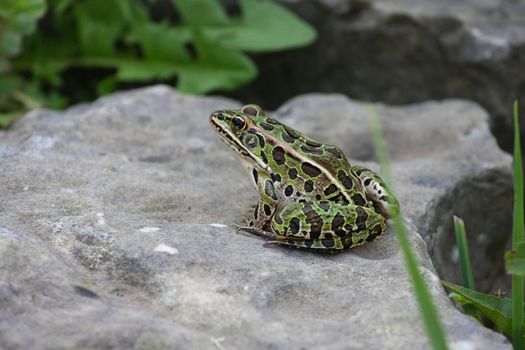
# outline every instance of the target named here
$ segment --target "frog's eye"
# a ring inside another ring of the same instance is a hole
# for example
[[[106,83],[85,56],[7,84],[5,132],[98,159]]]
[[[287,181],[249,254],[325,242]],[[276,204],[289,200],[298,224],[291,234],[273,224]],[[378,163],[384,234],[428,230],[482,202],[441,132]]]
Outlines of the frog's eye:
[[[250,106],[247,106],[242,109],[243,113],[253,116],[257,116],[259,112],[258,108],[252,105],[248,105]]]
[[[246,125],[245,121],[242,117],[238,116],[235,116],[232,120],[232,124],[237,128],[235,129],[242,130]]]

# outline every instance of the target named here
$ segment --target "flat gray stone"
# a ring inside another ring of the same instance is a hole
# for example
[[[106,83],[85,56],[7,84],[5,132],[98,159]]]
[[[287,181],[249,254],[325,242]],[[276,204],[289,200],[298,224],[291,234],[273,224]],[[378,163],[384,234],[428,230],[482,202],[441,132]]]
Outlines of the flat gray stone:
[[[254,57],[261,72],[255,83],[234,93],[238,99],[257,102],[269,106],[277,106],[295,95],[307,92],[338,92],[360,100],[377,101],[393,104],[402,104],[426,101],[430,99],[463,98],[475,101],[487,109],[491,117],[491,127],[501,145],[508,151],[512,151],[512,104],[515,98],[525,97],[525,20],[525,2],[509,0],[444,0],[279,0],[316,27],[319,34],[318,40],[308,47]],[[525,124],[521,132],[525,134]]]
[[[264,248],[262,239],[235,232],[231,225],[240,222],[258,196],[235,158],[207,124],[210,111],[239,106],[237,102],[225,98],[185,96],[163,85],[105,97],[91,104],[76,106],[62,113],[43,110],[32,111],[7,131],[0,131],[0,339],[0,347],[7,349],[115,348],[226,349],[429,349],[394,233],[389,230],[381,239],[341,254],[323,255],[277,247]],[[395,186],[410,228],[410,238],[423,265],[423,271],[439,309],[452,349],[511,349],[506,339],[455,309],[443,290],[427,251],[427,246],[445,275],[458,268],[451,251],[435,253],[446,239],[446,224],[438,218],[454,208],[447,205],[466,182],[473,186],[492,176],[508,182],[510,160],[497,147],[487,127],[487,114],[474,104],[459,100],[402,107],[377,106],[392,155]],[[376,169],[366,118],[369,106],[338,95],[311,95],[295,98],[275,112],[282,120],[321,141],[340,145],[353,160]],[[478,192],[466,194],[487,201],[484,197],[496,191],[487,180]]]

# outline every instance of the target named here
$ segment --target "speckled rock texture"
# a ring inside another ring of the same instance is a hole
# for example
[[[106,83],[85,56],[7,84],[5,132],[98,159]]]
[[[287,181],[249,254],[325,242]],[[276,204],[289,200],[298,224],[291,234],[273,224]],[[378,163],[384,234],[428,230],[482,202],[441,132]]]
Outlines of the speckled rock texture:
[[[324,255],[276,247],[265,247],[259,238],[235,232],[231,225],[240,222],[258,196],[232,153],[221,143],[208,124],[209,112],[240,105],[226,98],[184,96],[162,85],[145,89],[112,95],[90,104],[76,106],[62,113],[42,110],[29,113],[8,131],[0,131],[0,349],[429,349],[394,233],[390,231],[377,241],[341,254]],[[448,299],[427,252],[427,246],[445,277],[453,278],[451,271],[458,268],[452,252],[449,212],[456,210],[471,211],[470,205],[481,211],[485,231],[474,233],[485,238],[473,241],[474,246],[503,239],[504,232],[492,232],[497,237],[488,237],[491,226],[499,223],[494,218],[495,196],[504,196],[509,189],[510,158],[499,150],[489,132],[486,113],[474,104],[459,100],[402,107],[375,106],[381,118],[392,157],[396,189],[410,228],[410,236],[443,319],[452,349],[511,349],[504,337],[480,326],[475,320],[458,312]],[[376,168],[367,123],[368,105],[352,101],[343,96],[314,94],[295,98],[277,110],[276,117],[321,141],[340,145],[353,161]]]
[[[503,147],[510,152],[512,148],[512,103],[515,98],[521,98],[524,107],[525,85],[525,2],[516,0],[279,0],[315,26],[319,34],[318,40],[309,47],[256,57],[257,64],[260,69],[259,78],[249,87],[236,94],[237,99],[257,101],[273,107],[298,94],[308,92],[340,92],[357,99],[397,104],[420,102],[431,99],[462,98],[476,101],[489,111],[492,129]]]

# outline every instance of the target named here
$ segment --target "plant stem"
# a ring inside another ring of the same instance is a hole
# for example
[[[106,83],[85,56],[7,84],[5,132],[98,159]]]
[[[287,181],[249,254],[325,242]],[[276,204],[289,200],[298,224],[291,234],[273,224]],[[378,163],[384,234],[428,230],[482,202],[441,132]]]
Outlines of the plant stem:
[[[523,217],[524,213],[523,192],[523,175],[521,153],[520,131],[519,127],[518,108],[518,102],[514,101],[514,160],[513,164],[514,168],[514,202],[513,225],[513,249],[516,249],[517,244],[524,241],[524,226]],[[524,276],[512,275],[512,336],[514,350],[524,350],[523,327],[524,280]]]
[[[412,248],[404,222],[401,214],[397,214],[392,218],[394,226],[395,233],[403,254],[407,270],[413,286],[415,294],[424,323],[426,332],[433,350],[444,350],[448,349],[445,334],[430,292],[426,283],[422,276],[419,263]],[[369,112],[369,121],[372,133],[375,148],[380,164],[382,176],[387,185],[393,190],[390,172],[389,158],[387,148],[383,138],[382,129],[377,114],[371,106]]]

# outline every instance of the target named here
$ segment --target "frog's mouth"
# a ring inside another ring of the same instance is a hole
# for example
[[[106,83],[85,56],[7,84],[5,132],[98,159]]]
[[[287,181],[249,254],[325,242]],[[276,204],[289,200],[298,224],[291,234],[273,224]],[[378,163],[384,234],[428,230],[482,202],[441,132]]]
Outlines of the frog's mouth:
[[[217,112],[210,115],[210,123],[223,142],[224,142],[231,148],[244,160],[252,162],[256,162],[261,168],[266,169],[268,168],[268,165],[264,163],[250,151],[240,142],[239,138],[235,135],[226,127],[214,119],[218,116]]]

